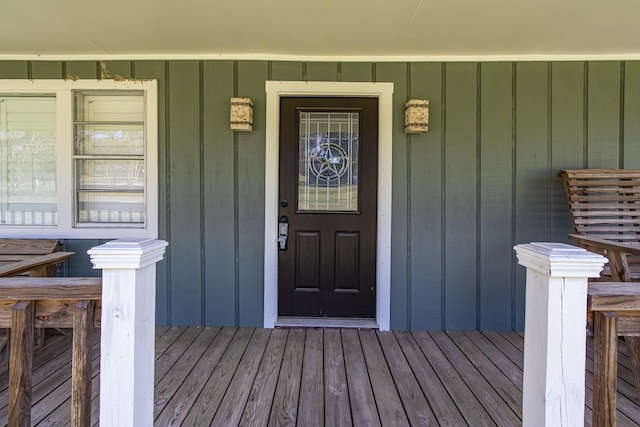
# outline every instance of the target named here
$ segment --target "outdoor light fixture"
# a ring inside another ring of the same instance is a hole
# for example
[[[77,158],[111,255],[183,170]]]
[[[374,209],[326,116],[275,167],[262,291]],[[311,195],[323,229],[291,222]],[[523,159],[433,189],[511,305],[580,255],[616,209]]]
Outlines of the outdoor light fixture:
[[[231,98],[230,115],[230,129],[238,131],[252,131],[253,119],[253,104],[251,98],[237,98]]]
[[[428,131],[429,111],[429,100],[411,99],[405,103],[405,133],[422,133]]]

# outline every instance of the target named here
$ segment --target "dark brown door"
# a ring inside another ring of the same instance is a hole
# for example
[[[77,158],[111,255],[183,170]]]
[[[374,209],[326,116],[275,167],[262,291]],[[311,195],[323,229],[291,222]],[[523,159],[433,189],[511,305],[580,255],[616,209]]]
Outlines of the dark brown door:
[[[279,272],[278,315],[283,316],[326,317],[375,317],[376,295],[376,240],[378,129],[378,98],[281,98],[280,112],[279,193],[279,220],[288,225],[286,244],[279,245]]]

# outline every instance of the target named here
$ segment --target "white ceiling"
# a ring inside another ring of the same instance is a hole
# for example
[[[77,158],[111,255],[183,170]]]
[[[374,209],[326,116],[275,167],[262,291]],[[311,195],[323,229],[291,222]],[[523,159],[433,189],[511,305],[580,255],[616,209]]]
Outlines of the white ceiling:
[[[640,0],[322,0],[108,0],[0,0],[0,59],[42,59],[74,56],[100,59],[114,57],[155,57],[159,58],[182,57],[207,58],[215,57],[296,58],[302,59],[351,57],[389,59],[409,58],[418,60],[423,59],[539,56],[590,58],[599,57],[640,58]]]

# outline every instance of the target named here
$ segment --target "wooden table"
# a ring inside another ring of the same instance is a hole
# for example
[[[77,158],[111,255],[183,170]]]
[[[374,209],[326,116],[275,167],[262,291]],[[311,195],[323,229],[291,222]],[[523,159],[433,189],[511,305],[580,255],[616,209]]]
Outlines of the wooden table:
[[[45,277],[54,275],[56,265],[69,259],[76,253],[72,252],[61,252],[59,239],[25,239],[3,238],[0,241],[0,278],[27,274],[31,277]],[[0,329],[0,350],[4,349],[8,341],[8,334],[6,329]],[[36,336],[38,347],[42,347],[44,343],[44,333],[43,329],[37,329]],[[0,366],[4,365],[6,357],[4,353],[0,357]]]
[[[593,425],[598,427],[603,426],[616,426],[616,421],[617,366],[618,350],[618,336],[624,336],[635,337],[640,336],[640,283],[626,282],[590,282],[588,286],[588,309],[593,312],[594,353],[593,416]]]

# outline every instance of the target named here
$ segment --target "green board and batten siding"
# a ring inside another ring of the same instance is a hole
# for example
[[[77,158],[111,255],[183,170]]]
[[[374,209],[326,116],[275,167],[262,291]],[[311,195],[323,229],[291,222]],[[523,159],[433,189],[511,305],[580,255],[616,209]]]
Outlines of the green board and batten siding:
[[[576,167],[640,168],[640,62],[569,62],[409,63],[221,61],[156,61],[60,62],[0,61],[0,78],[98,78],[102,75],[159,79],[159,143],[160,237],[171,242],[165,259],[157,267],[157,324],[254,326],[262,324],[264,234],[265,80],[369,81],[394,82],[391,327],[397,329],[523,329],[525,269],[517,265],[512,246],[533,241],[565,241],[571,225],[561,183],[555,176],[558,169]],[[408,98],[430,99],[430,132],[418,135],[403,134],[403,105]],[[250,133],[233,133],[228,127],[229,97],[252,97],[254,104],[254,130]],[[64,240],[65,248],[79,253],[65,272],[70,275],[95,275],[85,251],[102,240]]]

